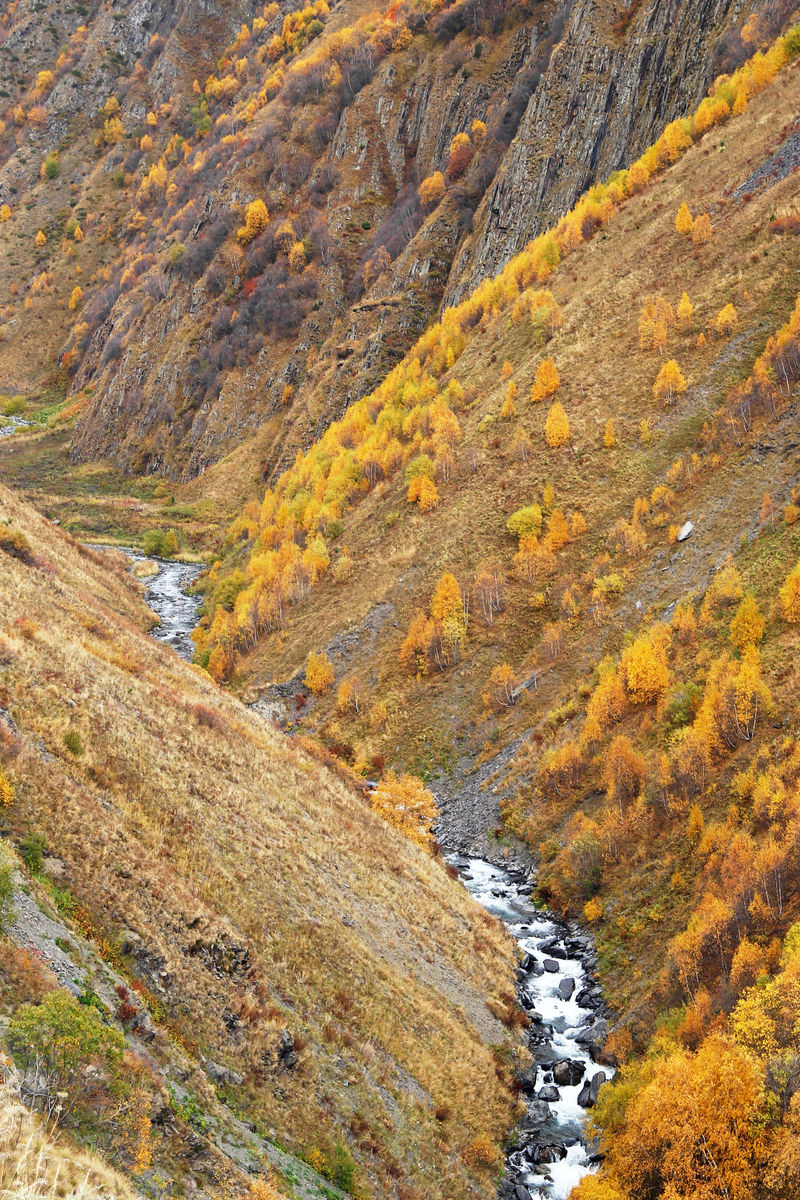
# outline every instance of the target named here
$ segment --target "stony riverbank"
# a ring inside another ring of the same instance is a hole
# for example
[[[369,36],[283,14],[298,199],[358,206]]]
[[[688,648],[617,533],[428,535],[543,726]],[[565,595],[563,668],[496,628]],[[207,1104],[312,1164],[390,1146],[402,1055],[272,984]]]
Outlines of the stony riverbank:
[[[486,861],[453,854],[449,861],[456,866],[467,889],[487,910],[504,922],[519,945],[522,957],[517,974],[517,998],[528,1019],[526,1039],[533,1061],[519,1079],[527,1110],[508,1144],[505,1174],[498,1193],[502,1200],[529,1200],[540,1197],[564,1200],[581,1177],[595,1169],[597,1157],[584,1132],[586,1112],[595,1104],[601,1086],[613,1074],[610,1068],[597,1065],[609,1029],[602,994],[595,977],[597,962],[592,939],[574,923],[566,923],[531,904],[532,879],[530,869],[494,865]]]

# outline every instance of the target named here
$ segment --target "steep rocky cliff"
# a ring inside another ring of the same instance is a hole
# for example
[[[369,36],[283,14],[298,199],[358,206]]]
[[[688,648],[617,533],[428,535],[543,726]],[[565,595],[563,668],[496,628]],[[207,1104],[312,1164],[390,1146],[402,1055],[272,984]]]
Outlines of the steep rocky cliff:
[[[585,185],[632,159],[666,120],[698,99],[721,64],[720,39],[738,40],[745,0],[618,4],[585,0],[492,6],[467,0],[432,13],[408,5],[379,19],[353,0],[321,12],[314,31],[274,49],[285,28],[285,12],[252,4],[207,3],[171,6],[142,0],[121,10],[87,10],[84,27],[53,26],[68,48],[57,60],[30,4],[8,18],[6,48],[35,47],[25,76],[13,77],[5,118],[18,148],[0,171],[0,200],[10,201],[13,219],[0,228],[7,251],[0,278],[6,294],[0,373],[7,391],[32,390],[56,363],[84,406],[72,447],[75,461],[108,457],[130,473],[155,472],[183,479],[198,475],[247,437],[257,435],[264,476],[270,479],[387,372],[439,310],[499,267],[543,225],[566,210]],[[263,196],[270,225],[244,248],[236,241],[247,203]],[[471,133],[477,120],[465,167],[454,169],[448,152],[454,135]],[[424,204],[418,186],[436,171],[444,171],[444,195]],[[36,70],[55,67],[52,89],[34,87]],[[48,153],[59,160],[56,179],[39,172]],[[81,222],[84,241],[70,245],[70,217]],[[83,292],[74,312],[65,302],[75,285]],[[289,246],[303,247],[290,263]],[[34,247],[40,228],[48,242]]]
[[[624,22],[613,8],[590,0],[575,0],[562,39],[526,109],[516,137],[478,211],[472,235],[463,241],[447,287],[446,302],[456,303],[482,279],[493,275],[523,246],[567,210],[588,187],[634,161],[667,123],[698,103],[720,65],[718,41],[736,19],[752,7],[741,0],[655,0],[630,6],[630,18]]]

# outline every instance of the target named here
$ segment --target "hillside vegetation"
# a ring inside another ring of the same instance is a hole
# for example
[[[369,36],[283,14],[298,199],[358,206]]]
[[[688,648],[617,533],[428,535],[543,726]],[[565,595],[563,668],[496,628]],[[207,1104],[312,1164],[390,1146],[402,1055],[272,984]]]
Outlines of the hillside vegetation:
[[[72,460],[110,459],[125,472],[191,479],[249,437],[261,477],[273,479],[353,401],[367,394],[414,343],[446,296],[465,293],[568,207],[589,184],[644,150],[665,120],[697,101],[716,73],[739,63],[749,48],[737,35],[746,18],[732,0],[677,7],[670,18],[655,0],[630,6],[569,0],[393,4],[381,11],[351,0],[332,11],[324,0],[298,9],[225,0],[208,3],[198,26],[191,3],[75,7],[19,0],[5,6],[0,37],[2,151],[0,157],[0,242],[3,246],[0,366],[5,391],[31,397],[46,380],[71,396]],[[758,38],[778,31],[790,4],[757,4]],[[509,211],[509,195],[528,197],[524,210]],[[586,101],[580,114],[567,98],[579,95]]]
[[[70,1116],[73,1127],[135,1171],[137,1153],[183,1187],[190,1170],[207,1192],[231,1174],[233,1190],[241,1190],[241,1176],[202,1135],[226,1120],[224,1106],[361,1196],[493,1195],[486,1167],[513,1114],[510,1085],[514,1043],[501,1021],[513,1020],[512,955],[501,927],[478,909],[435,859],[386,825],[347,777],[322,764],[302,741],[288,739],[140,631],[148,620],[136,583],[122,568],[72,542],[3,489],[0,531],[0,761],[4,828],[26,867],[29,888],[91,942],[121,982],[115,1010],[98,1000],[101,1023],[104,1061],[95,1085]],[[0,976],[13,1021],[64,1021],[59,999],[50,1016],[25,1016],[20,1003],[63,995],[5,941]],[[109,1120],[120,1099],[118,1030],[128,1035],[124,1120]],[[177,1125],[164,1124],[165,1103],[175,1108]],[[26,1024],[18,1045],[30,1047],[33,1034]]]
[[[580,1200],[732,1195],[789,1199],[797,1181],[798,995],[797,655],[800,485],[795,454],[800,345],[797,179],[798,33],[795,29],[717,85],[692,117],[673,122],[641,160],[588,193],[563,220],[435,325],[375,392],[353,407],[231,528],[226,558],[210,571],[199,655],[213,673],[254,694],[288,675],[302,694],[294,704],[283,690],[288,719],[308,724],[366,775],[399,760],[469,788],[470,756],[483,781],[482,844],[500,848],[508,830],[527,842],[540,861],[539,889],[550,904],[584,916],[597,930],[603,984],[619,1018],[606,1052],[625,1069],[602,1097],[595,1117],[607,1156],[605,1171],[576,1190]]]

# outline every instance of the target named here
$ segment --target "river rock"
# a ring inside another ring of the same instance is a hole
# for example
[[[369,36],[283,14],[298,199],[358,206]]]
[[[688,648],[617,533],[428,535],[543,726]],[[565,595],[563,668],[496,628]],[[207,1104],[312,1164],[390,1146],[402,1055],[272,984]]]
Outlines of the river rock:
[[[554,1163],[563,1160],[567,1155],[566,1147],[561,1142],[550,1142],[530,1147],[526,1153],[531,1162],[538,1164],[543,1164]]]
[[[537,1066],[533,1065],[520,1073],[517,1077],[521,1091],[526,1095],[534,1095],[538,1076],[538,1071]]]
[[[585,1067],[580,1061],[576,1060],[563,1059],[557,1062],[553,1068],[553,1078],[555,1083],[562,1086],[567,1085],[573,1086],[580,1082],[584,1075],[585,1071]]]
[[[566,1000],[570,999],[575,989],[575,980],[571,977],[565,977],[558,983],[558,992],[562,999]]]
[[[592,1076],[591,1080],[586,1080],[578,1096],[577,1103],[585,1108],[591,1108],[596,1104],[601,1086],[606,1080],[605,1072],[599,1071]]]
[[[551,958],[546,958],[543,963],[544,970],[549,973],[559,973],[559,967],[558,962]]]
[[[538,1131],[551,1117],[551,1111],[548,1103],[541,1100],[532,1100],[528,1102],[526,1113],[520,1121],[520,1130],[524,1132]]]
[[[578,1034],[575,1039],[578,1044],[585,1046],[593,1056],[600,1053],[607,1037],[608,1029],[608,1022],[603,1018],[598,1018],[589,1026]]]
[[[541,1088],[538,1093],[538,1099],[550,1103],[558,1101],[560,1098],[560,1093],[557,1088],[551,1084]]]
[[[537,944],[538,949],[553,958],[562,960],[566,960],[568,956],[566,951],[557,939],[547,939]]]
[[[529,1012],[533,1011],[535,1008],[536,999],[534,995],[525,988],[521,988],[518,992],[518,1000],[521,1007]]]
[[[532,1200],[531,1193],[524,1185],[518,1184],[515,1185],[514,1194],[515,1200]]]

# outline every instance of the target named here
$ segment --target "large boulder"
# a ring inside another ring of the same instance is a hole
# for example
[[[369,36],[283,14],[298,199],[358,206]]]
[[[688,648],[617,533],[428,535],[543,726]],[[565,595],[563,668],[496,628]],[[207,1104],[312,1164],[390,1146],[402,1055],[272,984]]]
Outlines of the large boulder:
[[[562,1059],[555,1063],[553,1070],[553,1077],[555,1084],[562,1086],[568,1085],[573,1086],[579,1083],[583,1077],[585,1072],[584,1064],[577,1060]]]
[[[602,1071],[598,1071],[592,1076],[591,1080],[587,1079],[582,1087],[577,1099],[579,1105],[587,1109],[592,1107],[596,1104],[601,1086],[606,1080],[606,1074]]]

